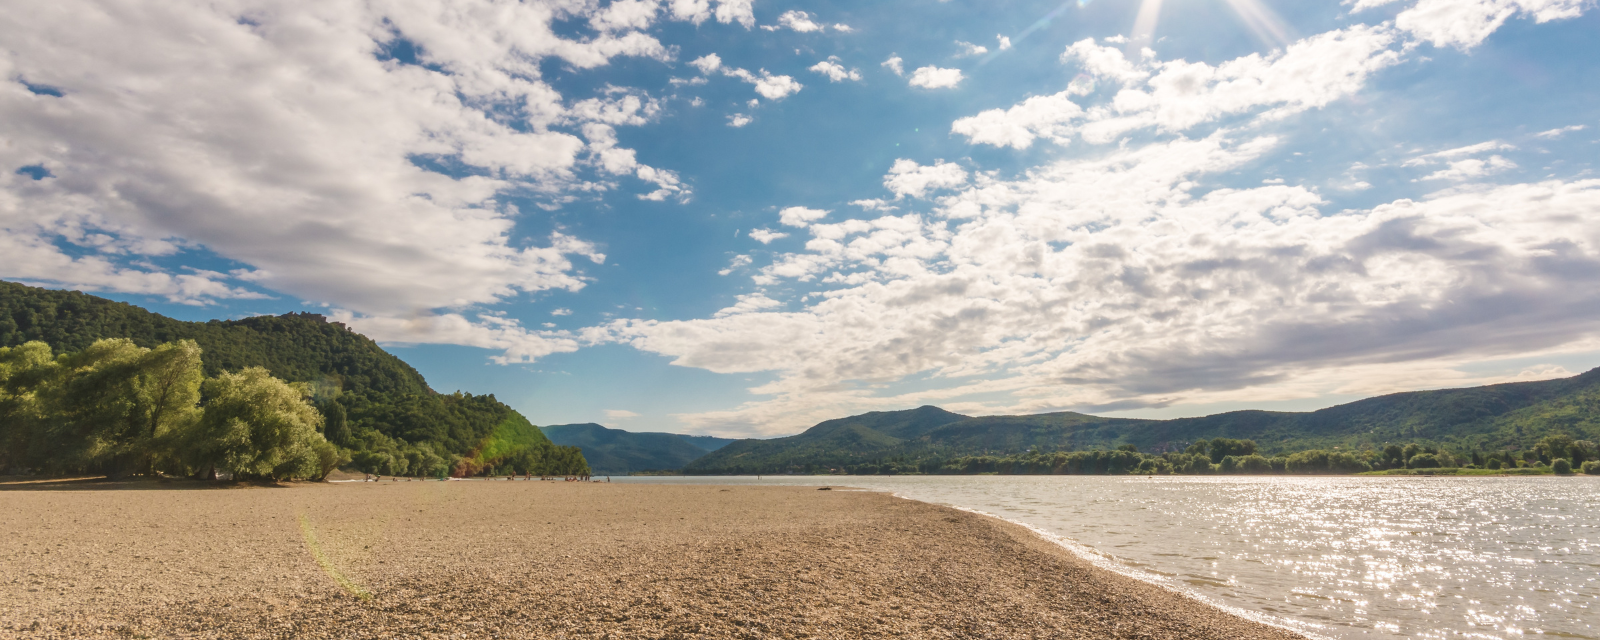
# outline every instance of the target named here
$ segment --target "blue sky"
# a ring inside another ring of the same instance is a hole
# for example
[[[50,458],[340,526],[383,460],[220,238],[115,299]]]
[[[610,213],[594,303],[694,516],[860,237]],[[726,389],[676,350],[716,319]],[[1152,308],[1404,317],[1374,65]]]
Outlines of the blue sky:
[[[594,421],[628,429],[771,436],[845,414],[932,404],[971,414],[1072,410],[1163,418],[1241,408],[1310,409],[1386,392],[1566,376],[1600,365],[1594,318],[1600,307],[1600,182],[1592,167],[1600,139],[1600,25],[1592,3],[1575,0],[1406,0],[1306,3],[1218,0],[1047,2],[490,1],[201,3],[110,0],[63,3],[1,20],[0,162],[0,278],[80,289],[194,320],[311,309],[342,318],[418,367],[438,389],[493,393],[541,424]]]

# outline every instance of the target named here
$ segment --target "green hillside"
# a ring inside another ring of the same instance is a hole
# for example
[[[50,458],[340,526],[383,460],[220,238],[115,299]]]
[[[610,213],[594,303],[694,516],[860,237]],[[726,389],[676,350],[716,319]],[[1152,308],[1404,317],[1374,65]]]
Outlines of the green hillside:
[[[914,451],[924,451],[930,447],[921,438],[933,430],[968,418],[930,405],[911,410],[870,413],[822,422],[798,435],[767,440],[747,439],[732,443],[686,466],[684,473],[779,473],[792,470],[821,471]]]
[[[1148,453],[1181,452],[1197,441],[1221,438],[1255,440],[1264,456],[1319,449],[1374,450],[1391,443],[1415,443],[1463,452],[1529,450],[1546,435],[1565,434],[1581,440],[1600,440],[1600,369],[1567,379],[1391,394],[1310,412],[1237,411],[1202,417],[1165,420],[1117,419],[1067,412],[1036,415],[967,417],[929,407],[897,412],[878,412],[823,422],[799,435],[767,440],[743,440],[690,464],[684,472],[706,474],[812,472],[889,462],[912,468],[933,461],[969,456],[1002,456],[1029,452],[1109,450],[1129,446]]]
[[[474,474],[488,466],[559,460],[574,469],[551,470],[556,473],[579,472],[582,459],[575,450],[563,453],[530,424],[519,413],[488,395],[435,393],[416,370],[369,339],[319,315],[303,313],[201,322],[178,321],[132,305],[72,291],[49,290],[0,280],[0,347],[18,346],[31,341],[46,342],[56,354],[80,351],[102,338],[127,338],[144,348],[184,339],[194,340],[201,348],[205,376],[259,365],[285,381],[307,384],[323,417],[326,438],[351,451],[354,465],[363,470],[388,475]]]
[[[700,436],[685,436],[671,433],[635,432],[606,428],[595,423],[542,426],[543,433],[557,445],[579,447],[595,474],[620,475],[641,471],[675,470],[735,440]]]

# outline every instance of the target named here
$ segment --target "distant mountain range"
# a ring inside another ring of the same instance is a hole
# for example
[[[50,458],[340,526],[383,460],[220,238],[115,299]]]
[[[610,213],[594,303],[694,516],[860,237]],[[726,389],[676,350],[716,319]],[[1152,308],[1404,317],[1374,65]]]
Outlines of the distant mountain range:
[[[545,435],[556,445],[579,447],[594,473],[598,475],[622,475],[643,471],[669,471],[681,469],[693,461],[736,441],[734,439],[649,432],[633,432],[609,428],[593,423],[541,426]]]
[[[1069,412],[1034,415],[970,417],[930,406],[901,411],[875,412],[822,422],[798,435],[772,439],[736,441],[686,465],[684,474],[816,472],[887,459],[912,460],[990,454],[1015,454],[1034,449],[1052,451],[1110,449],[1129,444],[1144,452],[1180,451],[1194,441],[1219,437],[1255,440],[1263,453],[1272,454],[1314,449],[1380,447],[1386,443],[1416,442],[1465,450],[1527,449],[1546,434],[1565,433],[1579,439],[1600,440],[1600,368],[1571,378],[1468,388],[1390,394],[1311,412],[1238,411],[1202,417],[1165,420],[1107,418]]]

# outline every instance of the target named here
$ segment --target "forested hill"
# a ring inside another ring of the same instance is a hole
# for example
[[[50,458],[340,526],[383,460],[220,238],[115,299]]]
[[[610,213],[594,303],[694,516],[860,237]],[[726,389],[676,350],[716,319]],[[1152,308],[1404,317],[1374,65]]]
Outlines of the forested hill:
[[[1310,412],[1239,411],[1201,417],[1166,420],[1115,419],[1068,412],[1035,415],[968,417],[929,407],[893,412],[877,412],[823,422],[800,434],[783,438],[739,441],[686,466],[685,473],[753,473],[812,472],[864,466],[915,468],[930,461],[976,455],[1005,455],[1036,451],[1108,450],[1129,445],[1144,452],[1182,451],[1193,442],[1221,438],[1254,440],[1266,455],[1314,449],[1365,449],[1412,442],[1464,451],[1528,450],[1545,435],[1563,434],[1586,440],[1600,440],[1600,368],[1574,377],[1554,380],[1391,394]]]
[[[667,471],[680,469],[689,463],[736,440],[703,436],[693,436],[656,432],[636,432],[607,428],[598,424],[587,423],[540,427],[545,435],[558,445],[580,447],[594,474],[623,475],[639,471]]]
[[[253,317],[240,320],[187,322],[169,318],[133,305],[76,292],[37,288],[0,280],[0,346],[16,346],[35,339],[49,344],[57,353],[80,351],[101,338],[127,338],[143,348],[183,339],[195,340],[203,350],[202,360],[208,377],[249,366],[264,366],[278,378],[294,382],[335,383],[347,391],[374,391],[384,394],[419,394],[431,392],[423,377],[417,371],[370,340],[312,313]]]
[[[0,280],[0,347],[14,347],[33,340],[47,343],[57,354],[79,351],[104,338],[127,338],[143,348],[186,339],[199,344],[205,376],[260,365],[282,380],[309,384],[325,420],[326,439],[351,451],[355,465],[369,472],[404,475],[469,474],[498,465],[501,470],[519,470],[559,456],[565,469],[583,461],[576,449],[558,448],[514,410],[489,395],[435,393],[416,370],[369,339],[319,315],[303,313],[201,322],[179,321],[135,306],[78,292],[45,289]]]

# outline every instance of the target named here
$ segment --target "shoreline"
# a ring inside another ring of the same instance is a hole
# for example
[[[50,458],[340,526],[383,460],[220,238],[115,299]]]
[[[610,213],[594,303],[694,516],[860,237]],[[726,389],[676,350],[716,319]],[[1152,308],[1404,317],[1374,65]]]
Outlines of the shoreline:
[[[273,490],[0,489],[0,574],[26,577],[0,584],[0,637],[106,637],[141,633],[161,637],[421,637],[462,632],[478,637],[851,637],[864,636],[961,637],[1298,638],[1297,632],[1251,620],[1169,588],[1106,569],[1027,527],[995,517],[876,492],[739,485],[665,485],[541,482],[386,483],[297,485]]]

